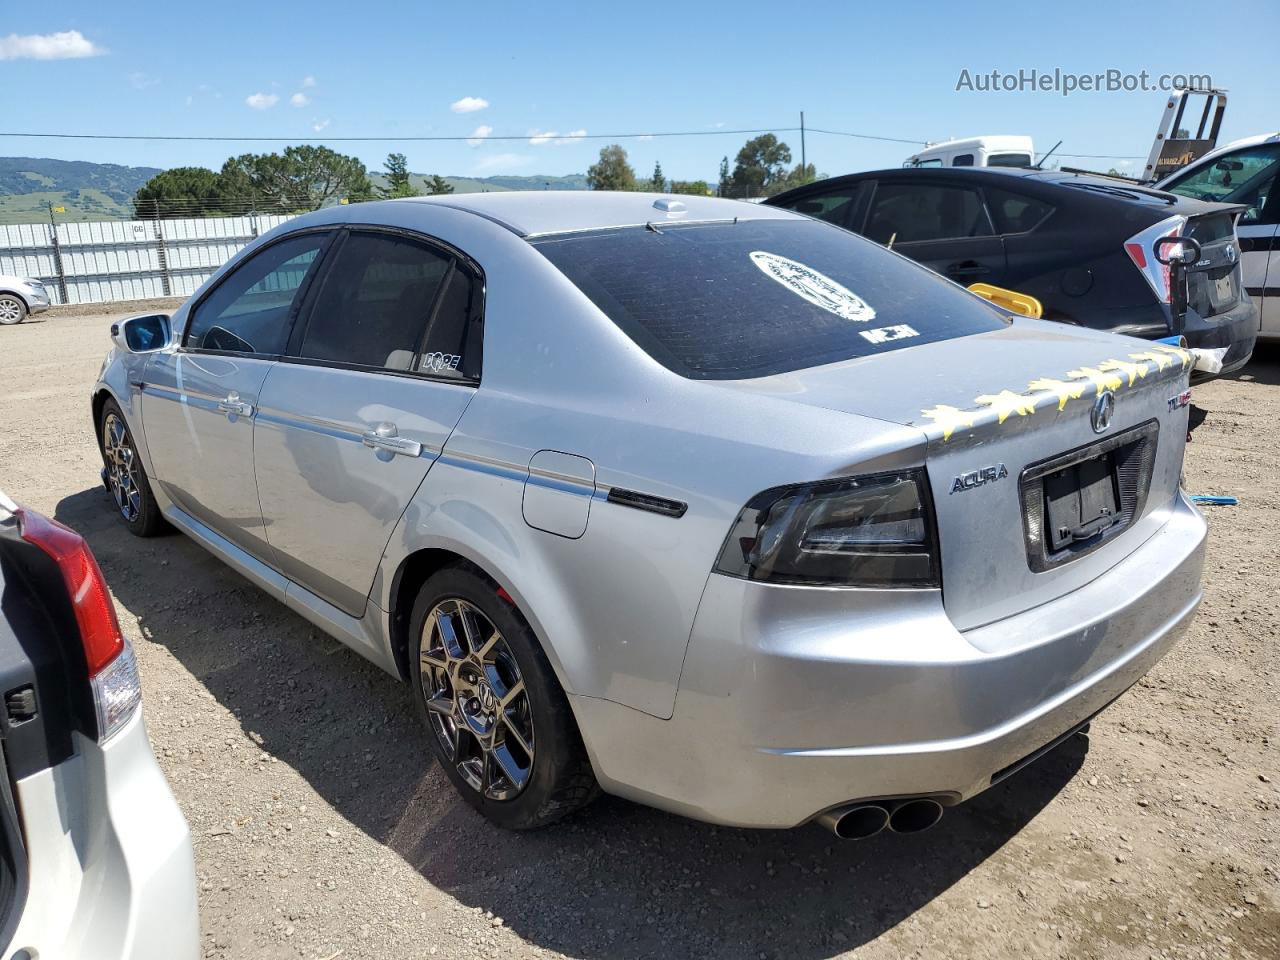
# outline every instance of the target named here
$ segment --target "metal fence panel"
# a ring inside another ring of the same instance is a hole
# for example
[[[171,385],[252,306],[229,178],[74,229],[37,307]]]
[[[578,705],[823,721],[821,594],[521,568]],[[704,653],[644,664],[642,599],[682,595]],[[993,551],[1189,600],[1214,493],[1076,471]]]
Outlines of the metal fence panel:
[[[249,216],[65,223],[0,225],[0,274],[38,278],[48,284],[54,303],[106,303],[171,296],[188,297],[215,271],[254,238],[293,218],[286,215],[253,215]]]

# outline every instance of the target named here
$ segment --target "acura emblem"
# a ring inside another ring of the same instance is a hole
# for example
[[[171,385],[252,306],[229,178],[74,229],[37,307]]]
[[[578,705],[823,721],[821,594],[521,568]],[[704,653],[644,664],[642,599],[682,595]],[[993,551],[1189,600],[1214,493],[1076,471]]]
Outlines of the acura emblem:
[[[1228,244],[1225,249],[1225,253],[1228,263],[1234,263],[1237,258],[1237,252],[1235,246],[1232,244]]]
[[[1091,414],[1092,427],[1095,433],[1103,433],[1110,427],[1115,407],[1115,396],[1112,391],[1108,390],[1099,393],[1094,403]]]

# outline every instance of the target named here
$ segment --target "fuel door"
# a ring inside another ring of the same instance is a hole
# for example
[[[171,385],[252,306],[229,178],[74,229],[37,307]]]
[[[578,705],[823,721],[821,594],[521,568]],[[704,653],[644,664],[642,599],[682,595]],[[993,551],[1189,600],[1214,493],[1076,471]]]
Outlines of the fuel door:
[[[595,464],[587,458],[550,450],[540,450],[531,459],[523,496],[523,515],[527,524],[536,529],[571,539],[581,538],[587,527],[591,500],[595,490]]]

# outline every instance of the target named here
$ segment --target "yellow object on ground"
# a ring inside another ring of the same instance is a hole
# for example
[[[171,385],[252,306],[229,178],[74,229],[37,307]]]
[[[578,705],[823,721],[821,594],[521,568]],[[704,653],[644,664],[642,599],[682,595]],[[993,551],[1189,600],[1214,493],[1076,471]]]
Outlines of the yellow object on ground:
[[[969,285],[968,290],[1006,309],[1018,314],[1032,318],[1039,319],[1043,314],[1043,307],[1039,300],[1033,297],[1010,290],[979,282]]]

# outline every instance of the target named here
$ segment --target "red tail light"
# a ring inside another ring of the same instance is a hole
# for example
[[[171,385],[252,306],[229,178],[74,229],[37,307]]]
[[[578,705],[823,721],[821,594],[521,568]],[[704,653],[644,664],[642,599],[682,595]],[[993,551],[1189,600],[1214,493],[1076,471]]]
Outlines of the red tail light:
[[[124,650],[125,644],[105,582],[95,558],[84,539],[73,530],[34,511],[19,508],[17,516],[22,539],[38,547],[55,561],[66,585],[80,632],[90,676],[96,676]]]

